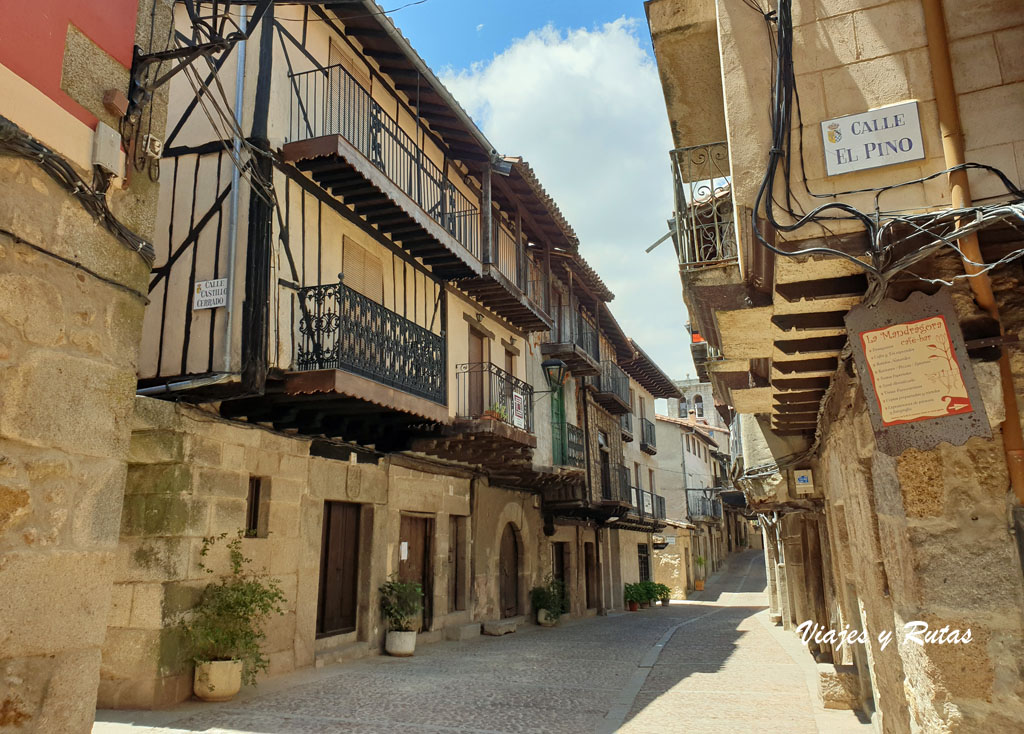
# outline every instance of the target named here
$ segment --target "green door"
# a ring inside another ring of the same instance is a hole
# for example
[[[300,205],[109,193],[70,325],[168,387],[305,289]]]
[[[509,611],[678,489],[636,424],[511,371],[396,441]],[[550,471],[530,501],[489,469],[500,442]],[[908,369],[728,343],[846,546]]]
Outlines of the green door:
[[[563,387],[559,386],[552,394],[552,412],[551,416],[552,424],[552,440],[553,460],[554,466],[567,465],[567,444],[565,406]]]

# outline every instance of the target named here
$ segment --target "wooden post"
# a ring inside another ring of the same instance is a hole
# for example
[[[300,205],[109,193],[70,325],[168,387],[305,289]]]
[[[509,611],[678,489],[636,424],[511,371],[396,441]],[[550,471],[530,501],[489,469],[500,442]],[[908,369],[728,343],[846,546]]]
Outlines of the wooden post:
[[[515,232],[516,250],[515,256],[517,271],[516,285],[525,293],[528,289],[528,270],[526,267],[525,245],[523,239],[521,208],[517,202],[516,209]]]
[[[493,231],[492,190],[491,185],[491,170],[489,162],[483,170],[482,182],[481,226],[482,236],[482,263],[492,263]]]

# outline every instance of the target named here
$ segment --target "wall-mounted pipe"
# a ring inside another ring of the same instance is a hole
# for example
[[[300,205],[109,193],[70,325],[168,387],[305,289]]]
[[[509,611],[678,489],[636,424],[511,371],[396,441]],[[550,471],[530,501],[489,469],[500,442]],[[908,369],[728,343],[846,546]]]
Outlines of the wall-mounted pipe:
[[[953,167],[965,163],[964,139],[953,79],[946,24],[941,0],[923,0],[926,35],[946,167]],[[1024,441],[1009,356],[1004,345],[999,362],[1005,416],[1002,433],[1011,486],[1019,503],[1024,504]],[[998,308],[987,272],[968,279],[978,306],[999,323],[1000,333],[1004,333]],[[961,169],[948,174],[952,208],[972,207],[972,199],[967,171]],[[971,233],[957,242],[964,256],[964,269],[968,274],[978,273],[980,269],[966,261],[983,262],[977,233]]]
[[[239,207],[240,168],[236,164],[233,168],[228,231],[228,280],[227,287],[225,353],[225,370],[230,372],[232,368],[233,301],[235,289]],[[236,74],[235,115],[238,130],[242,130],[244,103],[244,90],[246,47],[246,40],[241,40],[236,46],[238,55]],[[247,29],[247,19],[246,6],[240,6],[239,29],[244,35]],[[233,145],[234,159],[239,162],[241,154],[241,140],[236,133]]]

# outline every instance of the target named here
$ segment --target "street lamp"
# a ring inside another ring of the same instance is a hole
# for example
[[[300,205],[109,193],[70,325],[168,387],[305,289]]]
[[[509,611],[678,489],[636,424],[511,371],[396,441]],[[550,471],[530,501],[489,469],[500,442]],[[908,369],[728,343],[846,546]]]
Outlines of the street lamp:
[[[564,384],[568,376],[567,366],[562,360],[555,358],[542,361],[541,366],[544,372],[547,383],[550,389],[548,392],[555,392]]]

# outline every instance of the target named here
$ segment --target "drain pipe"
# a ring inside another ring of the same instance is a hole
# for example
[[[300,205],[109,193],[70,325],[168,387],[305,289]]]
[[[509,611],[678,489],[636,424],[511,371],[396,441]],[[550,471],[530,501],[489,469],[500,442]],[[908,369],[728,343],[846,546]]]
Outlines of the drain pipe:
[[[238,165],[233,166],[228,235],[228,274],[226,314],[225,363],[225,372],[232,372],[233,332],[233,308],[236,274],[236,264],[239,206],[240,171]],[[246,52],[246,40],[242,39],[237,45],[238,57],[236,75],[235,118],[238,129],[242,130],[243,118],[245,66]],[[247,13],[245,5],[240,5],[239,30],[244,34],[247,29]],[[233,145],[234,159],[239,162],[241,153],[241,140],[236,132]]]
[[[923,0],[926,35],[946,167],[953,167],[965,163],[964,141],[950,61],[947,30],[941,0]],[[1002,434],[1010,481],[1018,503],[1024,504],[1024,439],[1008,353],[1005,344],[1001,350],[999,365],[1005,412]],[[1000,334],[1004,334],[998,307],[987,272],[968,279],[977,304],[999,324]],[[948,174],[952,208],[961,208],[973,206],[967,171],[961,169]],[[977,233],[972,233],[958,240],[965,259],[964,269],[967,274],[977,273],[981,269],[968,263],[966,259],[981,263],[982,259]]]
[[[136,395],[141,396],[155,396],[178,391],[189,389],[209,386],[226,381],[233,376],[228,373],[221,373],[210,376],[173,382],[137,389]]]

